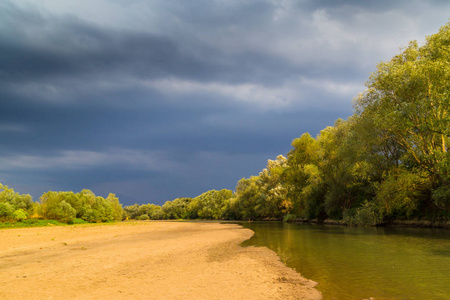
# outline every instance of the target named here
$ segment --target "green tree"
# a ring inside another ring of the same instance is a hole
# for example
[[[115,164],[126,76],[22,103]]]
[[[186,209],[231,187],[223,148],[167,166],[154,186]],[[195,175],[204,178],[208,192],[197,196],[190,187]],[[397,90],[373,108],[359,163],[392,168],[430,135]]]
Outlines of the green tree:
[[[406,219],[418,214],[418,211],[430,197],[431,185],[430,179],[425,172],[414,172],[398,168],[400,169],[392,169],[387,175],[385,179],[379,186],[376,199],[382,209],[383,214],[388,217]]]
[[[222,219],[231,220],[243,220],[241,211],[239,207],[239,201],[235,194],[232,197],[225,202],[225,207],[222,213]]]
[[[14,207],[11,204],[7,202],[0,202],[0,218],[3,219],[8,219],[13,218]]]
[[[22,209],[18,209],[13,212],[13,216],[15,220],[20,221],[26,220],[27,218],[28,217],[26,212]]]
[[[97,212],[96,217],[98,218],[94,221],[96,222],[106,222],[113,221],[115,217],[113,209],[111,203],[109,202],[104,198],[100,196],[96,196],[95,201],[96,202],[92,205],[92,209]]]
[[[261,192],[261,187],[258,176],[251,176],[249,179],[243,178],[237,183],[236,190],[236,197],[237,205],[239,209],[241,218],[244,220],[256,220],[264,218],[265,206],[265,195]]]
[[[285,171],[286,184],[288,191],[288,196],[292,203],[292,208],[290,212],[300,217],[312,219],[324,214],[324,190],[322,174],[318,167],[321,160],[322,150],[318,141],[312,137],[309,133],[305,133],[301,137],[294,139],[291,145],[293,147],[289,152],[287,156],[287,167]]]
[[[182,197],[183,198],[179,198],[172,200],[174,201],[166,201],[162,207],[161,209],[166,219],[185,219],[189,218],[188,206],[191,201],[193,200],[192,198]]]
[[[3,218],[7,219],[8,218],[14,219],[13,212],[20,209],[24,211],[27,216],[32,214],[34,210],[36,204],[32,201],[32,197],[28,194],[20,194],[14,191],[15,190],[7,186],[0,183],[0,204],[4,203],[3,204]],[[0,216],[2,216],[2,212],[0,212]],[[10,208],[13,208],[11,213]],[[8,215],[5,214],[8,213]]]
[[[70,204],[73,209],[75,209],[76,213],[76,217],[81,218],[83,212],[84,206],[81,199],[80,199],[79,195],[71,191],[59,191],[61,192],[57,192],[57,201],[62,202],[60,201],[64,201],[69,204]]]
[[[189,204],[187,208],[189,214],[189,218],[196,219],[194,218],[207,219],[221,219],[224,212],[226,208],[227,202],[233,195],[233,192],[230,190],[223,189],[219,191],[215,190],[211,190],[204,193],[194,198]]]
[[[106,199],[106,200],[109,204],[110,205],[112,210],[113,220],[118,221],[122,220],[123,218],[123,210],[122,203],[121,205],[117,196],[116,198],[116,195],[112,193],[109,193],[109,194]]]
[[[76,211],[70,204],[63,200],[59,197],[58,192],[50,191],[41,196],[40,201],[41,199],[41,207],[43,216],[47,219],[58,220],[62,222],[69,222],[73,220],[76,216]]]
[[[450,132],[450,96],[449,92],[450,88],[450,23],[441,28],[437,34],[427,37],[426,44],[420,47],[414,40],[399,54],[390,61],[380,63],[367,84],[368,90],[357,99],[356,104],[358,114],[365,118],[370,118],[378,131],[384,133],[404,149],[414,163],[422,169],[427,171],[440,185],[450,186],[449,177],[449,162],[448,147]]]
[[[88,218],[92,219],[96,219],[91,215],[93,214],[92,210],[92,206],[95,204],[96,200],[96,196],[92,191],[87,189],[83,189],[81,192],[77,193],[77,200],[79,204],[77,206],[77,216],[78,218],[82,218],[87,221],[89,222],[85,216],[91,216]]]
[[[140,212],[140,205],[138,204],[133,204],[135,205],[125,206],[124,209],[126,214],[129,219],[136,219],[141,215]]]
[[[76,216],[76,210],[68,203],[63,200],[58,204],[58,209],[53,212],[54,219],[59,220],[62,222],[64,222],[68,223],[74,220]]]

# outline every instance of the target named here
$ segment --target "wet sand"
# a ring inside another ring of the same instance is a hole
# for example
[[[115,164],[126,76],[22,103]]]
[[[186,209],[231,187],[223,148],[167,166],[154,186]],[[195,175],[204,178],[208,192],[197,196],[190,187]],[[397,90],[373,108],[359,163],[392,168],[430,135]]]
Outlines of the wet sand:
[[[293,270],[284,265],[273,251],[262,247],[240,247],[240,243],[250,238],[254,232],[234,224],[222,224],[210,222],[125,222],[112,225],[85,225],[14,229],[0,229],[0,299],[186,299],[321,299],[320,293],[312,287],[316,284],[303,278]]]

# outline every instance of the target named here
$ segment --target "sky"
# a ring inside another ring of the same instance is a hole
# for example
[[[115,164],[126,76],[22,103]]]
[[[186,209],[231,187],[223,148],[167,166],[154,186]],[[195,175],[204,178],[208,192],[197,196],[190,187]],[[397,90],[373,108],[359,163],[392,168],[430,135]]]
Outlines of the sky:
[[[449,21],[450,1],[410,0],[343,1],[335,0],[151,0],[16,0],[1,0],[0,8],[0,182],[23,194],[31,194],[35,202],[48,190],[77,192],[88,188],[101,197],[115,192],[123,205],[151,203],[160,204],[179,197],[194,197],[212,189],[233,189],[241,178],[256,175],[266,166],[268,160],[289,153],[291,141],[307,131],[314,136],[339,118],[347,119],[353,113],[352,99],[365,89],[364,84],[379,62],[389,60],[413,39],[423,44],[426,36],[434,33]]]

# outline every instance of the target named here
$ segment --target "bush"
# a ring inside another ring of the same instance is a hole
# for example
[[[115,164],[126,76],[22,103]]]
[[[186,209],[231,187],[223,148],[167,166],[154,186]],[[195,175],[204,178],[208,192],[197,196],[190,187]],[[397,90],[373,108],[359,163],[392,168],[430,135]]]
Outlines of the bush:
[[[76,224],[88,224],[88,222],[80,218],[76,218],[72,220],[67,223],[71,225]]]
[[[439,208],[443,210],[444,210],[445,214],[450,212],[450,188],[446,186],[442,186],[432,192],[432,199],[434,200],[434,204]]]
[[[12,205],[11,204],[7,202],[2,202],[4,203],[0,203],[0,218],[8,218],[13,216],[14,209]]]
[[[163,211],[160,209],[161,210],[157,210],[152,213],[152,219],[155,220],[161,220],[165,219],[165,215]]]
[[[18,209],[13,212],[13,216],[16,221],[22,221],[26,219],[27,219],[27,215],[25,211],[22,209]]]
[[[350,225],[365,226],[374,226],[382,223],[383,219],[383,215],[382,210],[378,207],[376,203],[370,202],[366,200],[361,206],[355,209],[351,209],[343,212],[343,220],[346,224]]]
[[[28,219],[24,220],[21,222],[27,225],[34,225],[39,223],[39,220],[35,219]]]
[[[413,173],[402,169],[395,169],[390,172],[382,183],[378,187],[376,198],[379,206],[384,208],[384,213],[387,217],[408,218],[415,215],[420,208],[420,204],[426,201],[429,196],[431,182],[427,175],[420,172]]]
[[[144,215],[141,215],[139,219],[142,220],[150,220],[150,217],[146,214],[142,214]]]
[[[297,216],[293,214],[288,214],[284,216],[283,221],[286,222],[291,222],[296,220],[297,218]]]
[[[58,215],[58,219],[62,222],[67,223],[73,221],[76,215],[76,210],[68,203],[63,200],[59,205],[59,211],[57,211]]]
[[[82,219],[88,222],[92,223],[101,222],[101,220],[99,212],[96,210],[89,208],[89,210],[88,208],[84,214],[83,213]]]

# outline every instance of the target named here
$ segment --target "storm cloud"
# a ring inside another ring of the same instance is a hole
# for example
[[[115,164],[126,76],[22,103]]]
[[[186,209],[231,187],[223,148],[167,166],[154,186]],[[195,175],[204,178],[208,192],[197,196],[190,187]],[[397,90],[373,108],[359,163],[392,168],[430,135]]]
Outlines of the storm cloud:
[[[380,61],[389,59],[411,40],[422,42],[447,22],[450,4],[443,1],[237,1],[120,1],[55,0],[17,1],[0,2],[0,181],[23,193],[31,193],[35,199],[48,190],[79,190],[87,188],[100,195],[115,192],[125,205],[136,203],[161,203],[182,196],[192,197],[210,189],[233,188],[240,178],[256,174],[265,166],[267,160],[289,151],[291,141],[305,132],[315,135],[339,118],[346,118],[352,114],[351,99],[364,90],[364,83]]]

